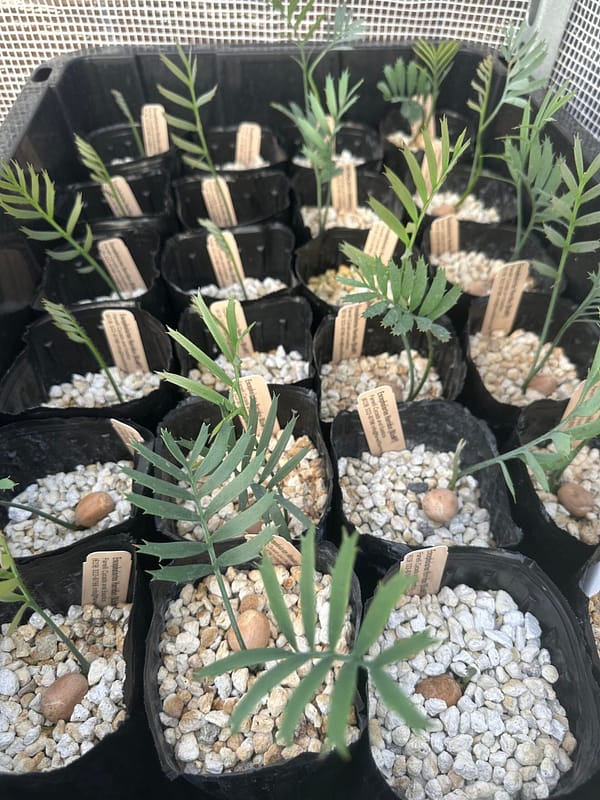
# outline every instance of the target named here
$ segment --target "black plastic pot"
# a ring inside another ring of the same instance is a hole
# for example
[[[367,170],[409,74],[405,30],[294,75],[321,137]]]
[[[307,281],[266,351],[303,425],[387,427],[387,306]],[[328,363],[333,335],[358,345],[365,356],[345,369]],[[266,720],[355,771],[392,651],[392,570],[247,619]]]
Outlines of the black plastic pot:
[[[314,332],[326,315],[335,314],[342,304],[334,305],[327,302],[312,291],[309,287],[309,282],[312,277],[322,274],[328,270],[337,268],[348,261],[339,248],[345,242],[362,249],[367,239],[368,231],[343,228],[333,228],[324,232],[297,249],[295,260],[294,270],[299,282],[299,293],[308,300],[313,310],[314,319],[313,324]],[[396,261],[403,251],[403,246],[399,244],[395,252]],[[347,287],[347,292],[351,292],[351,287]]]
[[[574,576],[592,556],[595,547],[582,542],[557,525],[547,512],[534,487],[527,468],[521,461],[513,460],[507,464],[515,488],[515,499],[512,505],[512,516],[523,531],[523,538],[519,548],[523,553],[536,561],[562,590],[570,584]],[[526,406],[520,413],[514,435],[507,443],[505,450],[510,450],[544,434],[559,422],[566,407],[567,401],[540,400]],[[596,439],[589,442],[591,447],[599,447],[600,440]]]
[[[175,759],[172,747],[166,744],[159,715],[162,709],[159,697],[159,683],[157,676],[161,660],[159,653],[160,640],[168,604],[178,596],[182,586],[173,583],[153,582],[151,586],[153,603],[153,615],[147,640],[146,659],[144,675],[144,693],[147,716],[162,769],[176,790],[182,791],[184,797],[223,800],[245,797],[249,800],[263,800],[268,797],[278,800],[301,800],[308,797],[341,797],[340,786],[351,792],[352,783],[349,779],[348,763],[333,752],[322,758],[313,753],[305,753],[291,760],[258,769],[251,767],[244,771],[214,775],[195,775],[182,772]],[[316,568],[323,572],[330,572],[336,557],[335,549],[328,543],[321,543],[316,554]],[[350,595],[351,619],[356,627],[362,611],[358,581],[353,577]],[[359,727],[364,728],[366,720],[362,712],[363,704],[361,698],[357,696],[356,705]],[[255,569],[255,564],[246,564],[237,568]],[[350,745],[351,755],[356,751],[356,745]]]
[[[21,573],[28,587],[42,607],[57,613],[66,614],[70,605],[81,603],[82,564],[89,553],[106,550],[126,550],[132,553],[134,559],[130,589],[130,600],[133,604],[124,645],[124,655],[127,666],[124,691],[127,715],[120,727],[97,744],[87,753],[63,768],[41,773],[12,774],[3,772],[0,776],[0,791],[7,800],[37,800],[41,797],[65,796],[65,791],[73,795],[83,795],[93,800],[104,800],[108,797],[123,800],[138,796],[149,796],[166,783],[155,759],[142,704],[142,682],[145,635],[149,620],[149,603],[146,586],[135,566],[135,552],[129,537],[121,533],[90,542],[81,542],[68,550],[22,565]],[[3,603],[0,607],[0,622],[10,622],[18,606]]]
[[[381,142],[376,130],[371,126],[355,122],[342,123],[340,131],[335,135],[335,144],[336,154],[340,155],[343,151],[349,151],[358,162],[356,166],[357,172],[376,172],[380,170],[383,157],[383,151]],[[302,144],[298,141],[297,154],[292,160],[291,169],[292,175],[312,173],[312,168],[297,163],[296,158],[303,158],[301,151]]]
[[[239,169],[225,169],[224,165],[235,163],[236,138],[239,125],[230,125],[229,126],[213,127],[207,131],[206,137],[210,153],[217,172],[222,175],[230,174],[235,175],[243,174],[250,175],[259,172],[276,170],[285,171],[289,160],[289,155],[281,145],[275,133],[267,127],[261,126],[261,145],[259,154],[267,164],[259,168]],[[188,168],[185,173],[191,173]]]
[[[460,345],[449,324],[451,338],[444,343],[434,339],[433,354],[433,367],[439,376],[443,389],[443,397],[448,400],[454,400],[462,389],[466,369]],[[401,353],[404,349],[401,339],[382,327],[380,317],[367,319],[362,354],[368,356],[384,353]],[[335,323],[335,317],[329,315],[321,321],[314,338],[314,350],[319,384],[322,364],[331,363]],[[424,334],[414,331],[409,334],[410,346],[427,358],[427,340]],[[443,317],[439,322],[444,323]]]
[[[597,750],[600,733],[600,691],[593,678],[591,666],[576,619],[563,596],[550,580],[534,562],[518,554],[475,548],[457,547],[450,549],[442,585],[454,587],[462,582],[475,589],[496,590],[502,589],[512,596],[522,612],[530,611],[538,620],[542,628],[542,644],[550,653],[552,662],[559,672],[559,678],[555,686],[559,702],[565,707],[571,728],[579,744],[573,754],[573,768],[562,776],[557,786],[548,796],[554,800],[591,800],[595,797],[592,779],[598,768]],[[364,570],[375,581],[398,568],[398,564],[404,555],[402,548],[390,546],[387,552],[381,552],[376,558],[370,553],[359,556],[358,568],[359,576]],[[391,800],[400,796],[389,787],[368,754],[363,754],[362,785],[369,788],[369,796],[377,800]]]
[[[213,267],[207,251],[207,233],[203,230],[179,234],[169,239],[166,244],[162,256],[161,271],[170,293],[173,305],[179,314],[189,307],[192,294],[204,286],[217,283]],[[277,223],[261,225],[235,227],[230,230],[236,241],[246,276],[263,280],[267,277],[277,278],[291,288],[294,282],[291,267],[291,262],[294,245],[294,236],[289,228]],[[209,303],[215,299],[205,295],[204,299]],[[281,293],[277,292],[270,296],[275,297]]]
[[[157,389],[139,399],[100,408],[76,408],[58,409],[41,406],[48,400],[49,387],[57,383],[69,381],[74,373],[100,371],[97,363],[85,346],[71,341],[63,332],[56,328],[49,317],[44,317],[29,327],[26,336],[26,348],[0,382],[0,419],[1,423],[52,417],[63,418],[89,416],[128,418],[152,430],[158,421],[175,402],[176,394],[174,387],[162,381]],[[73,312],[75,317],[82,325],[108,364],[113,362],[102,328],[101,315],[105,308],[126,308],[134,314],[139,328],[150,370],[170,370],[173,362],[171,343],[161,324],[146,312],[132,305],[124,304],[98,305]]]
[[[244,304],[244,311],[248,325],[252,325],[251,337],[254,349],[259,352],[266,352],[274,349],[281,345],[288,353],[293,350],[298,351],[304,360],[310,362],[309,375],[306,379],[291,384],[309,389],[314,388],[313,344],[310,332],[312,314],[309,304],[303,298],[293,297],[269,297]],[[188,337],[204,352],[212,358],[217,358],[221,352],[195,309],[189,307],[183,314],[177,327],[178,331]],[[190,370],[197,366],[195,360],[176,342],[175,349],[181,374],[187,376]]]
[[[460,250],[470,252],[483,252],[488,258],[501,259],[508,263],[519,260],[540,261],[551,266],[555,266],[540,239],[534,234],[529,237],[518,259],[513,256],[516,228],[506,225],[491,224],[487,225],[469,221],[459,222]],[[478,296],[464,290],[456,304],[447,314],[458,332],[462,331],[467,321],[470,305]],[[533,284],[528,291],[550,294],[553,283],[552,279],[542,275],[531,264],[530,275]],[[439,267],[431,262],[430,243],[430,234],[431,224],[423,233],[422,248],[423,254],[429,265],[433,275]]]
[[[234,210],[237,218],[237,225],[254,225],[265,222],[277,222],[287,225],[291,224],[294,211],[291,203],[290,188],[287,177],[283,172],[258,170],[251,173],[229,173],[223,176],[227,183],[230,191]],[[181,178],[173,183],[178,219],[185,230],[196,230],[200,228],[199,220],[209,217],[202,194],[202,180],[207,177],[205,173],[196,173],[191,176]]]
[[[92,250],[92,256],[104,267],[97,248],[97,242],[107,239],[118,238],[124,241],[147,287],[147,291],[134,298],[135,303],[162,321],[170,321],[169,305],[157,265],[157,261],[160,245],[159,232],[146,222],[137,224],[133,219],[124,220],[117,220],[93,226],[96,244]],[[101,276],[95,271],[81,272],[90,266],[81,258],[66,262],[49,258],[46,264],[40,289],[33,305],[36,310],[43,311],[42,299],[47,299],[70,307],[108,297],[112,292]]]
[[[97,129],[87,134],[85,138],[96,150],[106,165],[113,171],[127,176],[140,175],[156,170],[163,170],[173,178],[178,178],[182,170],[178,151],[171,147],[167,152],[152,156],[140,156],[130,125],[126,122]],[[141,137],[141,126],[137,123],[135,127]]]
[[[477,416],[483,419],[489,424],[502,446],[511,434],[516,424],[522,407],[497,401],[487,390],[475,365],[469,355],[469,337],[480,331],[487,305],[487,298],[480,298],[471,304],[467,325],[463,332],[464,345],[467,358],[467,372],[464,389],[459,399]],[[559,343],[566,355],[574,365],[580,378],[584,379],[596,348],[600,335],[596,325],[588,322],[582,322],[570,327],[566,332]],[[548,301],[544,295],[532,293],[524,293],[514,321],[513,330],[520,329],[537,332],[541,331],[547,309]],[[560,327],[575,308],[569,301],[559,298],[557,304],[553,322],[550,327],[548,337],[550,341],[555,336]]]
[[[176,230],[176,223],[170,185],[170,176],[165,171],[153,170],[140,175],[125,176],[130,187],[142,211],[142,216],[124,219],[140,221],[145,218],[152,222],[161,237],[169,235]],[[82,193],[83,203],[82,221],[92,223],[104,220],[114,220],[115,216],[108,205],[98,184],[86,182],[68,185],[64,190],[57,192],[57,203],[58,215],[64,222],[72,208],[76,193]]]
[[[68,419],[45,419],[7,425],[0,428],[0,475],[10,475],[17,486],[13,491],[0,491],[0,500],[11,500],[29,485],[50,474],[72,471],[79,466],[98,462],[132,460],[136,469],[147,472],[149,467],[147,461],[129,450],[107,418],[74,418]],[[85,538],[86,542],[101,541],[107,537],[120,533],[136,534],[140,528],[140,513],[133,505],[131,516],[126,520]],[[145,445],[152,448],[154,437],[148,430],[138,425],[132,426],[141,436]],[[37,555],[18,558],[19,564],[47,557],[49,552]],[[4,528],[8,520],[8,508],[0,507],[0,527]],[[72,545],[66,545],[49,553],[52,555],[67,552]],[[143,491],[142,487],[136,485],[135,492]],[[65,534],[71,533],[65,529]]]
[[[327,487],[327,495],[322,514],[316,526],[317,539],[321,539],[325,533],[331,508],[333,485],[333,469],[319,425],[316,396],[313,391],[293,386],[270,384],[269,388],[272,396],[278,396],[278,423],[283,427],[294,414],[298,417],[293,431],[296,438],[303,435],[308,436],[322,460],[325,473],[325,483]],[[161,430],[166,429],[177,439],[195,439],[202,425],[206,424],[212,428],[221,420],[220,410],[214,405],[196,396],[183,401],[161,420],[157,433],[156,451],[165,458],[173,460],[160,436]],[[177,541],[183,538],[177,531],[177,523],[173,520],[156,518],[157,530],[168,539]],[[166,480],[173,480],[165,473],[155,471],[159,477]]]
[[[398,403],[400,416],[408,449],[420,444],[436,451],[453,451],[461,439],[466,439],[466,444],[461,455],[461,465],[469,466],[495,455],[495,444],[488,428],[457,403],[441,400]],[[492,466],[479,471],[476,475],[480,490],[480,505],[488,510],[490,517],[490,532],[498,547],[515,548],[519,544],[521,533],[511,519],[506,489],[499,466]],[[331,444],[336,481],[335,510],[342,525],[353,528],[344,515],[337,471],[338,460],[342,457],[359,457],[369,449],[357,412],[343,412],[334,419],[331,429]],[[363,533],[360,537],[361,547],[367,555],[377,558],[380,552],[386,552],[390,544],[395,544],[386,539]],[[414,549],[402,544],[407,550]]]
[[[397,198],[392,191],[386,178],[380,174],[366,171],[357,174],[357,198],[359,206],[367,206],[369,199],[373,197],[381,202],[389,209],[400,216],[402,212]],[[303,170],[294,176],[292,184],[298,208],[305,206],[316,206],[316,186],[314,172],[307,170]],[[311,233],[298,212],[294,231],[298,245],[303,245],[311,239]],[[329,231],[343,231],[344,235],[353,228],[331,228]],[[326,191],[326,186],[323,190],[323,197],[325,197]]]

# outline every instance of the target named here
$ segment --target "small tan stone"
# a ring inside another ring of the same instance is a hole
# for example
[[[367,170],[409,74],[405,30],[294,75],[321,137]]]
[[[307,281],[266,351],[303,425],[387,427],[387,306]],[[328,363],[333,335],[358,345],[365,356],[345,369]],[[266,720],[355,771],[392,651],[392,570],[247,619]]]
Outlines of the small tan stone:
[[[281,753],[282,747],[276,744],[272,744],[265,753],[263,757],[263,765],[268,766],[277,762],[281,759]]]
[[[456,493],[448,489],[437,488],[429,491],[422,496],[421,502],[423,511],[430,520],[439,523],[446,523],[453,519],[458,510],[458,499]]]
[[[169,694],[163,702],[163,709],[164,713],[172,717],[179,719],[183,713],[184,705],[184,701],[176,694]]]
[[[582,517],[593,510],[594,506],[594,495],[576,483],[570,482],[564,482],[557,491],[557,497],[559,501],[569,513],[576,517]]]
[[[46,688],[42,695],[40,709],[45,718],[54,724],[60,720],[69,720],[76,704],[80,703],[88,689],[88,683],[85,677],[79,673],[69,673],[59,678]]]
[[[114,510],[115,506],[114,502],[108,493],[101,491],[88,493],[80,500],[75,509],[75,524],[80,527],[88,528],[94,525]]]
[[[555,392],[559,385],[558,381],[553,376],[537,374],[529,384],[529,388],[538,392],[547,397],[551,395]]]
[[[218,629],[213,626],[203,629],[200,635],[200,641],[201,647],[206,648],[210,647],[213,643],[218,635]]]
[[[264,606],[264,602],[263,598],[258,595],[254,594],[249,594],[242,598],[240,602],[239,609],[240,614],[248,610],[256,610],[260,611]]]
[[[468,292],[473,295],[482,297],[489,295],[490,291],[490,286],[489,282],[481,280],[473,281],[469,284],[468,288]]]
[[[440,675],[426,678],[415,685],[415,692],[420,694],[426,699],[436,698],[444,701],[448,707],[456,705],[462,694],[461,688],[457,681],[448,675]]]
[[[261,648],[267,647],[270,639],[270,626],[267,617],[262,613],[254,609],[248,609],[240,614],[237,618],[237,623],[242,637],[245,644],[248,649]],[[227,640],[231,649],[236,652],[240,650],[240,646],[238,642],[233,628],[230,628],[227,635]]]
[[[431,210],[431,214],[434,216],[445,216],[451,214],[455,214],[456,210],[454,206],[448,203],[440,205],[436,208]]]

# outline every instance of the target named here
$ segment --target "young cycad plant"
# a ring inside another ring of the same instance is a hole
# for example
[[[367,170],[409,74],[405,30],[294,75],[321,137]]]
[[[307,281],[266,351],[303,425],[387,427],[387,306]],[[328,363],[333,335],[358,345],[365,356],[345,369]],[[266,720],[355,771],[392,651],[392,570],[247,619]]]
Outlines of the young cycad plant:
[[[224,598],[225,606],[240,645],[244,646],[234,613],[224,590],[222,569],[255,559],[274,534],[291,538],[282,509],[299,517],[304,526],[311,522],[279,493],[278,488],[283,480],[298,464],[304,453],[297,453],[281,464],[281,457],[292,432],[296,420],[292,418],[279,437],[275,448],[269,449],[277,416],[277,402],[275,398],[260,432],[258,432],[258,415],[253,404],[249,412],[246,429],[239,435],[232,419],[225,419],[215,433],[204,423],[194,441],[177,440],[166,430],[161,431],[161,438],[171,458],[167,458],[141,444],[134,443],[134,447],[155,469],[155,475],[149,475],[127,467],[122,470],[136,482],[152,491],[153,497],[132,493],[127,499],[145,512],[169,520],[177,520],[195,523],[202,531],[201,540],[166,543],[145,543],[139,551],[164,560],[179,559],[206,554],[208,563],[165,566],[152,574],[158,579],[178,582],[192,580],[211,574],[215,575]],[[262,524],[262,530],[248,541],[218,554],[217,547],[242,537],[257,524]],[[225,523],[214,517],[218,512],[231,503],[237,503],[237,511]]]
[[[315,536],[313,528],[302,539],[300,598],[304,645],[296,634],[272,561],[264,554],[259,567],[269,605],[280,631],[285,637],[289,646],[243,650],[219,660],[195,673],[197,680],[213,678],[228,671],[276,662],[272,668],[260,675],[249,690],[238,702],[231,716],[231,727],[236,732],[264,696],[294,671],[302,667],[308,670],[288,699],[277,741],[284,744],[290,742],[306,704],[317,694],[329,671],[334,668],[338,670],[329,703],[326,745],[347,756],[346,728],[355,696],[359,673],[364,669],[390,711],[397,712],[412,728],[425,728],[427,723],[425,719],[385,671],[387,665],[413,656],[435,642],[426,631],[404,639],[373,657],[368,657],[368,651],[381,634],[395,605],[414,579],[399,572],[378,587],[351,646],[340,647],[340,638],[348,609],[353,568],[357,552],[358,534],[343,535],[340,550],[331,572],[327,641],[322,647],[316,644],[317,613],[315,591]]]
[[[9,163],[0,161],[0,207],[15,220],[26,220],[36,224],[36,227],[21,226],[20,230],[30,239],[42,242],[64,242],[67,246],[59,250],[51,249],[46,250],[47,255],[57,261],[71,261],[78,257],[82,258],[88,265],[79,269],[80,272],[94,271],[101,277],[112,292],[122,299],[121,294],[105,269],[91,254],[94,238],[90,227],[86,222],[82,241],[75,238],[75,230],[79,222],[83,208],[82,194],[77,193],[65,225],[58,221],[55,214],[56,194],[55,186],[48,173],[44,169],[39,175],[30,163],[24,170],[16,161]]]
[[[129,216],[120,195],[116,189],[108,168],[95,148],[81,137],[77,135],[75,137],[75,144],[80,158],[83,164],[89,171],[91,180],[102,186],[106,187],[119,211],[122,216]]]
[[[511,26],[507,31],[505,43],[499,50],[506,66],[506,72],[502,78],[503,84],[497,101],[493,102],[494,72],[494,60],[492,55],[486,56],[477,67],[476,76],[471,85],[475,93],[475,99],[469,99],[466,105],[476,113],[478,118],[472,167],[466,187],[458,203],[458,208],[473,190],[479,179],[483,170],[485,156],[483,148],[484,135],[505,105],[523,108],[532,92],[544,87],[546,80],[534,78],[535,72],[544,60],[546,52],[545,43],[539,41],[536,35],[529,32],[524,22],[517,30]]]
[[[459,46],[458,42],[448,41],[436,45],[421,39],[414,46],[414,53],[418,60],[413,59],[407,62],[401,57],[392,65],[384,66],[384,80],[379,82],[377,86],[386,102],[401,103],[401,114],[412,124],[421,120],[421,128],[427,127],[430,121],[435,120],[438,100],[442,84],[450,72]],[[429,97],[429,103],[425,104],[425,99]]]
[[[526,102],[521,121],[515,133],[504,138],[504,152],[502,158],[508,169],[511,180],[516,189],[517,209],[517,223],[513,258],[517,259],[530,235],[534,231],[542,232],[544,223],[548,224],[552,218],[552,201],[562,180],[561,170],[564,159],[556,157],[552,143],[548,137],[541,138],[546,126],[554,119],[557,112],[574,96],[563,86],[556,91],[548,90],[533,120],[531,102]],[[549,267],[534,262],[534,266],[547,275]],[[528,217],[526,221],[526,204]]]
[[[591,286],[585,298],[560,328],[548,346],[549,332],[561,287],[564,272],[568,258],[572,254],[597,252],[600,248],[600,239],[574,240],[582,235],[583,229],[600,224],[600,212],[582,213],[582,208],[588,203],[600,196],[600,185],[592,183],[600,169],[600,154],[585,169],[580,139],[575,137],[573,151],[575,169],[574,173],[564,161],[559,165],[564,191],[560,194],[551,198],[550,205],[543,216],[543,230],[549,242],[561,251],[555,279],[543,326],[532,364],[522,387],[524,392],[534,377],[543,367],[552,351],[560,342],[565,332],[574,324],[582,321],[597,320],[600,303],[600,269],[590,275]]]
[[[93,356],[97,363],[100,369],[105,375],[112,387],[120,404],[124,402],[121,392],[106,362],[92,340],[83,327],[67,309],[61,304],[54,303],[46,299],[42,301],[45,310],[50,316],[57,327],[66,334],[71,341],[85,345]]]
[[[322,103],[319,93],[310,88],[308,96],[308,109],[306,112],[293,102],[288,109],[278,103],[272,106],[280,111],[294,123],[301,135],[303,143],[301,152],[311,165],[315,177],[316,193],[316,204],[318,210],[319,232],[324,231],[328,210],[331,204],[331,180],[341,171],[337,164],[335,149],[335,138],[341,127],[343,119],[349,110],[358,100],[358,90],[362,82],[349,86],[350,74],[344,69],[337,83],[331,75],[327,76],[325,83],[325,104]]]
[[[118,90],[112,89],[111,94],[117,106],[127,121],[130,128],[139,158],[144,158],[146,154],[143,142],[139,132],[139,128],[127,103],[122,93]]]
[[[40,606],[28,589],[21,576],[9,549],[4,535],[0,531],[0,603],[18,603],[19,605],[8,631],[9,637],[19,625],[24,614],[29,610],[37,613],[66,646],[76,659],[83,674],[88,675],[90,664],[76,647],[72,641]],[[8,479],[0,479],[0,489],[10,488],[7,483]]]

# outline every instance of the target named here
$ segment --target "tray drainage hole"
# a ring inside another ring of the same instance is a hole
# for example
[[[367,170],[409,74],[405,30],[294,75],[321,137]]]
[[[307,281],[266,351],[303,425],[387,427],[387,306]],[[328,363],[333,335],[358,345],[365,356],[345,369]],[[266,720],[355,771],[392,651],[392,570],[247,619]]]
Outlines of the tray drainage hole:
[[[40,67],[33,73],[32,77],[32,81],[37,83],[41,83],[47,81],[50,76],[52,72],[52,67]]]

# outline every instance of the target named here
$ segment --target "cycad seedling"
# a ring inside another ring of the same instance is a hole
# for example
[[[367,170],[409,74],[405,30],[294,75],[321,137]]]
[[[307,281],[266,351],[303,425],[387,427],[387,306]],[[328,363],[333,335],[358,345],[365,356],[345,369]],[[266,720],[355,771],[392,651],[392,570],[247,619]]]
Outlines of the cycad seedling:
[[[91,254],[94,239],[90,226],[86,223],[84,227],[84,236],[82,241],[78,241],[74,235],[83,210],[83,202],[81,194],[77,193],[65,226],[58,221],[55,214],[56,194],[55,186],[46,170],[38,174],[30,163],[25,170],[14,160],[12,163],[0,162],[0,207],[12,217],[18,220],[27,220],[40,226],[35,228],[23,226],[19,229],[30,239],[43,242],[57,242],[62,240],[69,246],[59,250],[50,249],[46,250],[47,255],[56,261],[71,261],[78,257],[82,258],[88,266],[79,268],[80,272],[95,271],[104,281],[111,291],[122,297],[115,284],[106,271]]]
[[[101,370],[109,381],[115,393],[119,403],[123,403],[124,401],[118,385],[100,352],[92,340],[83,327],[67,309],[61,304],[54,303],[46,299],[42,301],[45,310],[50,316],[57,327],[66,334],[71,341],[85,345],[93,356]]]
[[[421,120],[421,128],[427,127],[430,121],[436,119],[437,105],[442,84],[451,70],[459,46],[458,42],[448,41],[435,45],[420,38],[414,48],[414,53],[418,60],[413,59],[407,62],[402,58],[398,58],[394,64],[384,67],[384,79],[376,85],[387,102],[401,104],[401,113],[411,125]],[[426,98],[430,98],[429,103],[425,105]]]
[[[7,508],[13,508],[29,512],[33,516],[37,516],[48,520],[56,525],[72,531],[82,530],[79,526],[36,508],[28,505],[15,502],[11,500],[4,500],[0,499],[0,506]],[[0,478],[0,490],[12,490],[18,485],[8,477],[5,478]]]
[[[111,94],[117,106],[127,121],[130,128],[139,157],[142,158],[146,157],[146,154],[143,142],[139,132],[138,126],[122,93],[112,88]]]
[[[307,671],[289,697],[279,730],[278,741],[285,744],[290,742],[306,704],[316,695],[330,670],[336,668],[335,684],[329,700],[326,746],[334,748],[342,755],[348,755],[346,732],[360,672],[365,670],[389,711],[397,713],[413,728],[426,728],[427,722],[385,670],[388,665],[416,655],[435,641],[427,631],[405,638],[371,658],[367,653],[384,630],[390,614],[401,596],[415,580],[399,572],[379,585],[352,644],[346,646],[340,641],[348,610],[354,564],[357,550],[358,534],[348,535],[344,532],[339,553],[331,571],[327,641],[321,648],[316,644],[317,616],[315,590],[315,535],[312,529],[303,537],[299,589],[304,644],[296,634],[272,561],[265,554],[259,567],[270,608],[280,632],[285,636],[288,646],[244,650],[219,660],[195,673],[196,680],[210,679],[229,671],[276,662],[275,666],[260,675],[249,690],[237,703],[230,720],[233,731],[238,730],[245,718],[250,715],[261,699],[293,672],[303,667]]]
[[[511,26],[507,31],[505,44],[500,48],[500,53],[505,63],[506,72],[502,77],[502,90],[497,101],[493,103],[494,75],[494,59],[492,55],[486,56],[477,67],[476,77],[471,83],[476,98],[467,100],[468,107],[476,113],[478,118],[472,167],[466,187],[457,205],[459,207],[475,187],[483,171],[485,155],[483,148],[485,134],[505,105],[510,105],[520,108],[524,108],[531,93],[544,87],[546,80],[533,77],[546,56],[546,44],[539,41],[535,34],[531,34],[524,23],[517,29]]]
[[[88,675],[90,665],[71,640],[41,607],[29,591],[22,578],[8,547],[4,534],[0,532],[0,603],[16,603],[20,604],[9,627],[8,635],[14,632],[26,611],[30,610],[37,613],[66,646],[76,659],[83,674]],[[11,488],[6,485],[6,479],[1,479],[0,488]]]
[[[331,204],[331,180],[341,172],[336,160],[335,139],[341,128],[343,120],[348,111],[358,101],[358,90],[363,81],[349,86],[350,74],[344,69],[337,83],[331,75],[327,76],[325,83],[325,105],[321,101],[319,93],[310,88],[308,95],[308,112],[292,102],[288,109],[278,103],[272,105],[294,123],[301,135],[303,143],[301,152],[310,164],[315,177],[316,197],[316,205],[318,210],[319,232],[324,231],[328,210]]]
[[[104,163],[101,157],[92,145],[87,142],[80,136],[75,135],[75,144],[80,158],[83,164],[89,171],[91,180],[95,182],[102,187],[106,187],[121,215],[125,217],[129,214],[124,205],[121,197],[115,186],[107,166]]]

